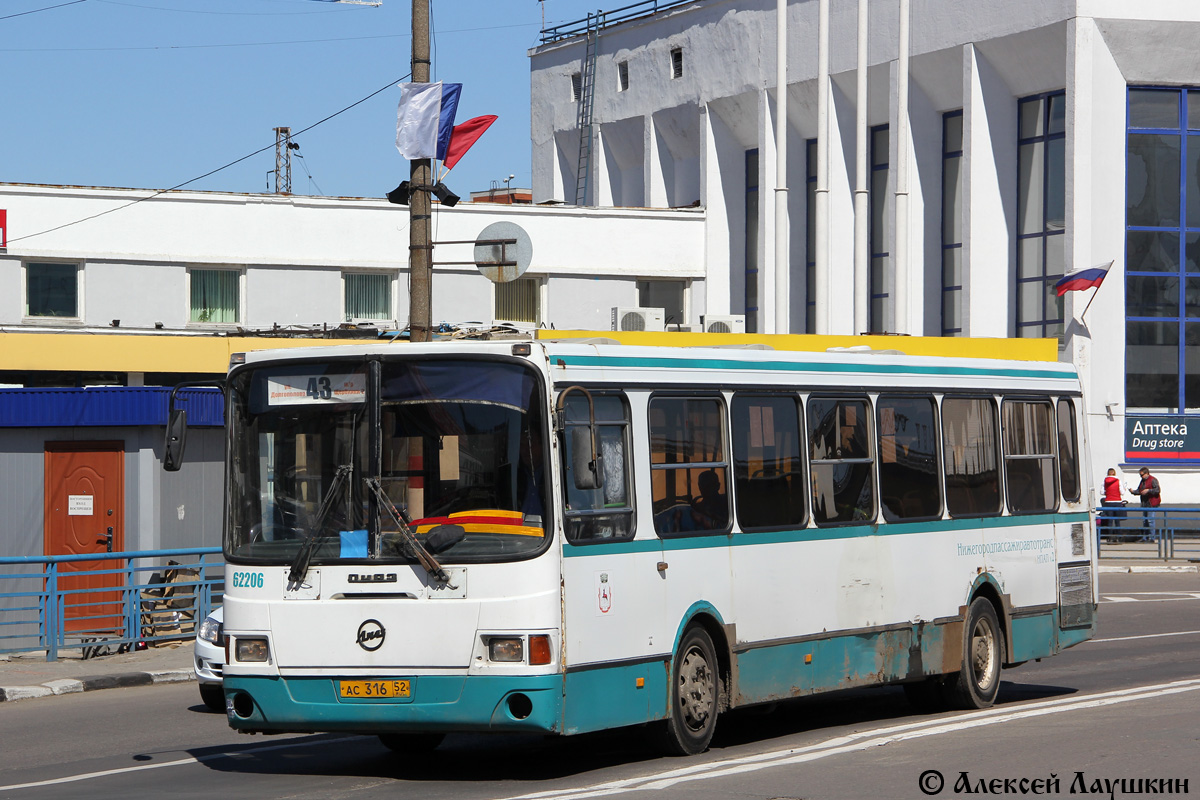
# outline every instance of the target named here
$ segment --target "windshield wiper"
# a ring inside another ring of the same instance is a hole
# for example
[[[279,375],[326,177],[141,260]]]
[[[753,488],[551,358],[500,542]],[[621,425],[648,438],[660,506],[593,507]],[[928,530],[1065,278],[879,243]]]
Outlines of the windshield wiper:
[[[312,531],[302,544],[291,566],[288,576],[288,590],[298,587],[306,575],[314,551],[318,543],[324,538],[323,527],[325,518],[333,508],[342,485],[353,472],[353,467],[347,464],[338,466],[332,481],[312,524]]]
[[[407,523],[411,522],[406,513],[397,509],[387,496],[377,478],[367,478],[366,482],[376,496],[380,505],[388,514],[396,525],[401,536],[408,546],[417,560],[430,576],[441,583],[447,584],[451,589],[458,587],[449,586],[450,578],[448,574],[435,558],[420,542],[413,534]]]

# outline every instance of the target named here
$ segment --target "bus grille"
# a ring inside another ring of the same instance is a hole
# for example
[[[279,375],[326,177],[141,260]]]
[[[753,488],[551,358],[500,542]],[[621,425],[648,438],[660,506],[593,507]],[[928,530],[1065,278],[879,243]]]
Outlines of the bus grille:
[[[1092,600],[1092,574],[1090,565],[1059,567],[1059,590],[1060,628],[1064,629],[1091,625],[1094,617],[1094,608]]]

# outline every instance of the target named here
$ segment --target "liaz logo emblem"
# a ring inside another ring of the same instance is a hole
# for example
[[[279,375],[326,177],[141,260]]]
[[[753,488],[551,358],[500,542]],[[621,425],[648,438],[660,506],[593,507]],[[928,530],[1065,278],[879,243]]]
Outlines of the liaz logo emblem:
[[[352,584],[369,583],[397,583],[397,573],[374,573],[372,574],[350,574],[347,581]]]
[[[368,619],[359,626],[357,634],[357,644],[365,650],[373,652],[379,649],[383,644],[386,634],[385,629],[379,621],[372,619]]]

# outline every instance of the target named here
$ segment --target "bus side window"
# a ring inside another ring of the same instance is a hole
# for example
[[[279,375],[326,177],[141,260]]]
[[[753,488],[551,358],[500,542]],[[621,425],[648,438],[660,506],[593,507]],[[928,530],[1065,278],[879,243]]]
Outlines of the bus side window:
[[[765,530],[803,527],[806,514],[806,485],[802,459],[799,403],[794,395],[767,396],[739,394],[733,398],[731,409],[733,466],[738,521],[743,530]]]
[[[1000,510],[998,431],[995,404],[991,398],[945,397],[942,403],[943,460],[945,475],[947,511],[954,517],[969,517],[997,514]]]
[[[873,473],[874,465],[871,457],[868,424],[869,407],[865,400],[858,400],[811,397],[808,403],[807,416],[809,437],[813,516],[818,525],[873,520],[875,516]]]
[[[652,397],[649,406],[649,421],[652,497],[655,531],[663,535],[726,532],[729,528],[728,471],[724,448],[725,430],[722,403],[716,398],[668,397]]]
[[[572,438],[568,431],[578,427],[586,428],[589,418],[587,399],[579,394],[570,394],[565,401],[565,421],[568,433],[562,439],[563,486],[565,490],[564,507],[564,522],[567,539],[572,542],[601,540],[605,541],[628,540],[634,535],[634,512],[630,455],[630,413],[623,395],[593,393],[599,455],[601,461],[603,482],[599,488],[590,490],[577,489],[571,471],[573,467]]]
[[[941,511],[934,404],[933,397],[911,397],[881,396],[877,402],[880,474],[880,500],[885,519],[890,521],[936,517]]]
[[[1074,404],[1069,399],[1060,399],[1057,404],[1059,472],[1063,499],[1072,502],[1079,502],[1081,493],[1079,474],[1078,449]]]
[[[1006,487],[1009,510],[1013,513],[1025,513],[1054,510],[1057,506],[1056,467],[1053,448],[1052,409],[1049,401],[1026,401],[1006,400],[1003,405],[1003,427],[1004,431]]]

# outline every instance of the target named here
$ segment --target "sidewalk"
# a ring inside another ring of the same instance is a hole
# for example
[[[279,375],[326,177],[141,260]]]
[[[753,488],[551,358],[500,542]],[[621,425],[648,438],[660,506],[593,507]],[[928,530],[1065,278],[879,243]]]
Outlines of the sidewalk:
[[[44,652],[0,655],[0,702],[75,693],[103,689],[191,681],[195,679],[193,668],[193,641],[189,640],[167,643],[138,652],[99,656],[85,660],[81,658],[78,650],[65,651],[57,661],[47,662]]]

